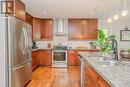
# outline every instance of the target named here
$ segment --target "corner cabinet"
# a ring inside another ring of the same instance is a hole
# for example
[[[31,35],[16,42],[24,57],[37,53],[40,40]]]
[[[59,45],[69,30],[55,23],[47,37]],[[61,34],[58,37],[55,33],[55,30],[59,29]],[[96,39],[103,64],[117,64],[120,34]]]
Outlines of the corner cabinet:
[[[37,50],[32,52],[32,69],[34,70],[39,66],[50,66],[51,68],[52,64],[52,50],[44,50],[40,49],[42,50]]]
[[[69,40],[96,40],[97,39],[97,35],[98,21],[97,19],[69,19],[68,22],[68,26],[69,30],[68,28],[69,33],[68,31],[69,36]]]
[[[35,18],[34,16],[33,21],[33,39],[36,40],[52,40],[53,38],[53,20],[51,19],[45,19]]]

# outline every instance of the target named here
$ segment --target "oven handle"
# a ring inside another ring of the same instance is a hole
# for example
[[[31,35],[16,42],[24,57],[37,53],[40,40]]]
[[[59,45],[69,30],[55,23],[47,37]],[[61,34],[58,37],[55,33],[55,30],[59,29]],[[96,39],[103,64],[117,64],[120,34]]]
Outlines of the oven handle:
[[[53,52],[67,52],[67,50],[53,50]]]

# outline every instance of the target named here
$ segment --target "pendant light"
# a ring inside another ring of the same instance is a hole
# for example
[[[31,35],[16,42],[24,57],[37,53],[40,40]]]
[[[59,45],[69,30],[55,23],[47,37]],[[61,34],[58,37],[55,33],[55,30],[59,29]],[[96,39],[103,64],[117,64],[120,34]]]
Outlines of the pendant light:
[[[114,12],[113,20],[118,20],[119,19],[119,15],[116,13],[118,12],[116,6],[117,3],[114,1],[113,0]]]
[[[124,2],[123,6],[124,4],[123,9],[123,10],[121,14],[123,16],[127,16],[128,14],[128,10],[126,10],[126,0],[124,0],[123,4]]]
[[[109,19],[108,17],[107,21],[108,23],[112,23],[113,20],[112,19],[110,15],[111,14],[108,14]],[[108,11],[110,12],[111,11],[110,8],[111,10],[110,2],[108,2]]]

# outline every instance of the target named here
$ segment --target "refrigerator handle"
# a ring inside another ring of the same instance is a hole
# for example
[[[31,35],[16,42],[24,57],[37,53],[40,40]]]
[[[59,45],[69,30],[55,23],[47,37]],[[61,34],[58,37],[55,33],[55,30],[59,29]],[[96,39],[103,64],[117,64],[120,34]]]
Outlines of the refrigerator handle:
[[[23,32],[25,32],[23,27],[21,34],[21,45],[22,53],[25,54],[25,33]]]
[[[18,67],[17,67],[12,70],[17,70],[25,66],[23,65]]]
[[[27,30],[27,26],[25,29],[25,34],[26,46],[26,50],[28,50],[28,39]]]

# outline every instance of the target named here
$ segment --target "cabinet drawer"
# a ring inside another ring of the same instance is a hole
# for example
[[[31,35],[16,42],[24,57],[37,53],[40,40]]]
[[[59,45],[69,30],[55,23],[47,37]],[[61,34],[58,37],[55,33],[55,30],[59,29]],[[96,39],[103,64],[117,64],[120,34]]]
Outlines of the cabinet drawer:
[[[69,50],[68,53],[70,55],[75,55],[75,50]]]

